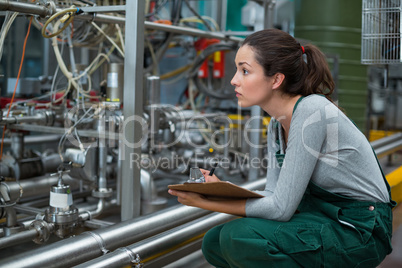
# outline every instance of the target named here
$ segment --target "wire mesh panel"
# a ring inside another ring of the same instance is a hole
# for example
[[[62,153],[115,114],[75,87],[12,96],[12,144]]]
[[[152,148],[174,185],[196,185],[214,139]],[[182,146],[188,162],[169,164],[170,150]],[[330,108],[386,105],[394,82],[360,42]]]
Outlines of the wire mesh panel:
[[[361,60],[363,64],[391,64],[402,63],[401,56],[401,22],[400,18],[402,5],[402,0],[363,0],[362,11],[362,39]]]

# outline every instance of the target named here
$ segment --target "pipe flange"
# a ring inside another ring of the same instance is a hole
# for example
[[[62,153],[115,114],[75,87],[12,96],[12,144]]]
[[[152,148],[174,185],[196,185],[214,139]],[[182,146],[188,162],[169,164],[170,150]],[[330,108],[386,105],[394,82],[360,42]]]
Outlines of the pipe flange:
[[[78,221],[79,216],[78,209],[74,207],[71,208],[73,209],[66,211],[52,211],[51,209],[47,209],[45,212],[45,217],[47,222],[56,223],[54,224],[62,225],[79,222]]]
[[[49,17],[56,13],[56,3],[55,5],[54,1],[50,0],[48,0],[45,6],[47,7],[48,11],[47,17],[48,15]]]
[[[113,196],[113,190],[110,188],[106,189],[101,189],[95,190],[92,192],[92,196],[98,198],[108,198]]]
[[[49,225],[47,222],[39,220],[34,220],[30,225],[29,229],[35,229],[37,232],[37,237],[33,239],[33,243],[34,242],[37,244],[41,244],[47,241],[48,240],[53,229],[53,225]]]

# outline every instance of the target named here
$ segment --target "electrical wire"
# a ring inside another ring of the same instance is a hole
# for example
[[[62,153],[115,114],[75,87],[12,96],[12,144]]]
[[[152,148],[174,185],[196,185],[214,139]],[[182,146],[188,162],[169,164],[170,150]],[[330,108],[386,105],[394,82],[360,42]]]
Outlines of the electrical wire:
[[[157,14],[162,7],[169,1],[167,0],[161,0],[163,1],[158,1],[155,6],[154,9],[154,11],[145,15],[145,18],[149,18]]]
[[[64,162],[64,158],[62,154],[63,146],[65,142],[67,136],[71,134],[74,129],[75,131],[76,126],[82,122],[85,118],[85,116],[93,109],[92,105],[83,115],[80,119],[76,121],[74,125],[67,130],[66,131],[61,138],[59,142],[58,149],[58,153],[62,162]],[[80,142],[79,148],[80,146],[81,151],[85,151],[82,144],[78,138],[79,144]],[[95,113],[90,116],[87,118],[92,118],[95,114]],[[76,131],[75,133],[78,135],[78,134]]]
[[[10,18],[9,14],[10,14],[7,10],[7,14],[3,23],[1,31],[0,40],[0,62],[3,54],[4,42],[7,34],[12,24],[19,13],[17,12],[13,13]]]
[[[51,16],[45,23],[43,27],[41,32],[43,37],[47,38],[51,38],[57,36],[67,28],[73,20],[74,19],[74,15],[77,14],[83,13],[82,9],[77,8],[73,7],[75,8],[68,8],[60,11]],[[64,23],[63,27],[49,35],[46,34],[46,28],[53,20],[62,15],[64,16],[58,21]]]
[[[10,103],[8,111],[6,116],[8,119],[10,112],[14,99],[16,93],[19,80],[21,73],[22,67],[24,60],[27,42],[29,36],[33,18],[32,16],[30,19],[28,28],[26,36],[24,41],[22,55],[18,73],[14,90]],[[0,161],[2,160],[3,152],[4,141],[6,129],[6,126],[8,125],[4,125],[3,129],[1,145],[0,146]]]
[[[115,24],[120,41],[122,48],[122,50],[125,54],[125,48],[124,43],[125,45],[121,29],[119,25],[117,24]]]
[[[202,23],[206,26],[209,31],[213,31],[209,24],[204,20],[202,16],[200,16],[200,14],[195,10],[194,9],[190,4],[188,1],[189,0],[184,0],[186,4],[189,9],[198,19],[202,21]]]
[[[180,23],[187,22],[191,22],[204,24],[204,22],[200,20],[196,17],[189,17],[185,18],[182,18],[180,21]],[[203,19],[206,20],[210,21],[213,26],[214,26],[216,32],[220,30],[219,26],[216,21],[212,18],[207,16],[202,16]]]
[[[209,46],[205,49],[195,58],[192,69],[190,71],[190,80],[192,80],[199,91],[204,93],[206,95],[218,99],[232,99],[234,96],[234,92],[232,89],[229,93],[220,91],[222,90],[217,90],[213,88],[206,86],[198,76],[198,71],[203,63],[209,56],[218,51],[232,51],[237,49],[237,44],[233,43],[220,43],[214,44]]]
[[[103,31],[96,23],[92,22],[91,23],[92,25],[108,39],[110,43],[111,42],[114,45],[123,58],[125,57],[125,54],[124,53],[118,45]]]

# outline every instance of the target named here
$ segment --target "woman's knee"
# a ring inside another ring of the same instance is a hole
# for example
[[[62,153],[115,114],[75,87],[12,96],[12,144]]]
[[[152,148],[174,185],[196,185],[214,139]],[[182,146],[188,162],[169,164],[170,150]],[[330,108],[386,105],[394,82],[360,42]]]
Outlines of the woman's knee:
[[[221,230],[223,226],[222,224],[211,229],[204,235],[202,245],[202,251],[204,254],[204,255],[211,251],[214,251],[217,246],[219,246],[219,239]]]

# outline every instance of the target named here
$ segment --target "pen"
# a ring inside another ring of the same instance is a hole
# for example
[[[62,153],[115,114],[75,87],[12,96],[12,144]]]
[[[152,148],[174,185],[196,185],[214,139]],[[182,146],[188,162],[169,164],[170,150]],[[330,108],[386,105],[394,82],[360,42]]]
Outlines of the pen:
[[[216,166],[217,168],[218,163],[215,163],[213,166],[213,167],[210,172],[209,175],[210,176],[212,176],[214,173]]]

